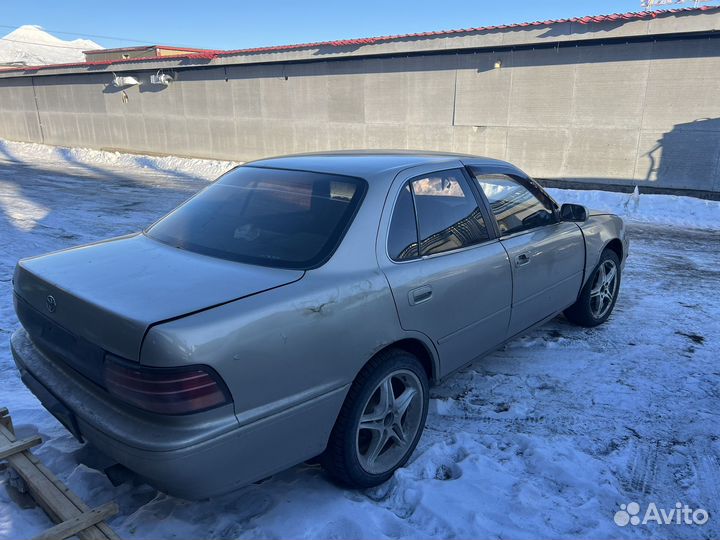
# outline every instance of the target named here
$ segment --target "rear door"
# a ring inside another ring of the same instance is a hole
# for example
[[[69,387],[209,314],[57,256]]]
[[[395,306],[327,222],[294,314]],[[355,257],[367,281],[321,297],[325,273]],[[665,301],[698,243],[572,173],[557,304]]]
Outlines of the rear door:
[[[517,334],[574,303],[581,287],[585,261],[585,246],[582,233],[576,223],[560,221],[553,201],[531,179],[491,166],[470,166],[469,170],[486,199],[494,219],[501,242],[507,252],[511,264],[513,277],[512,312],[507,338]]]
[[[490,223],[490,218],[462,164],[457,167],[438,171],[425,166],[401,173],[391,188],[385,208],[378,243],[378,261],[390,284],[402,326],[406,330],[421,332],[432,339],[440,354],[442,375],[463,365],[504,341],[510,316],[511,292],[511,273],[509,260]]]

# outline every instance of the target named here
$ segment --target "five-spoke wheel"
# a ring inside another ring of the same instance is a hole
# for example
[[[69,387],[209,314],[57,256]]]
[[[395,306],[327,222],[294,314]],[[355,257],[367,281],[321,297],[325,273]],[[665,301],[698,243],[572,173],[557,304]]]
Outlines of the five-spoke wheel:
[[[614,302],[617,288],[617,265],[613,260],[607,259],[600,264],[594,278],[590,294],[590,307],[593,315],[598,319],[602,318],[608,311]]]
[[[350,389],[330,438],[329,445],[321,459],[325,468],[336,478],[346,484],[357,487],[370,487],[386,481],[396,469],[404,465],[412,453],[421,435],[426,420],[428,404],[428,378],[425,370],[415,355],[400,349],[391,349],[378,354],[363,368]]]
[[[358,424],[356,452],[361,465],[368,473],[381,474],[395,467],[404,456],[409,442],[413,440],[419,429],[423,410],[422,396],[423,392],[422,385],[416,374],[408,370],[399,370],[391,373],[382,380],[370,397]]]
[[[606,249],[601,255],[600,260],[589,279],[583,288],[575,304],[565,310],[564,314],[571,321],[582,326],[590,327],[599,325],[607,320],[613,309],[617,299],[621,280],[620,261],[618,255],[610,249]]]

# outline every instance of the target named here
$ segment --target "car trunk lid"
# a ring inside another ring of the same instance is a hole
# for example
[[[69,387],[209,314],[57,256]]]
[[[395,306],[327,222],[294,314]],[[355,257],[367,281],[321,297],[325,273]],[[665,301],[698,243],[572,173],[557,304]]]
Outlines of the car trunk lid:
[[[64,349],[83,344],[82,349],[91,344],[127,359],[138,361],[141,344],[147,329],[153,324],[186,315],[290,283],[301,278],[304,271],[269,268],[228,261],[186,251],[152,240],[142,234],[138,234],[22,260],[17,265],[13,285],[18,299],[18,316],[32,338],[42,339],[54,335]]]

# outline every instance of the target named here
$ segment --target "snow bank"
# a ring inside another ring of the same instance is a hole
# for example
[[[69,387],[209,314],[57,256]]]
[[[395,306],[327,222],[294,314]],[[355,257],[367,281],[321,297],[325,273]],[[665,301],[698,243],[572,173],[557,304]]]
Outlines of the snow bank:
[[[591,209],[611,212],[620,216],[627,221],[679,226],[700,229],[720,229],[720,201],[715,201],[700,199],[693,197],[658,194],[642,194],[641,189],[632,194],[590,190],[567,190],[554,188],[547,190],[558,203],[574,203],[581,204]]]
[[[43,162],[56,164],[65,162],[70,164],[79,163],[112,168],[153,169],[157,171],[186,175],[209,180],[213,180],[237,164],[236,162],[177,157],[173,156],[154,156],[95,150],[84,148],[69,148],[30,143],[7,141],[0,139],[0,159],[7,159],[11,161],[33,163]]]

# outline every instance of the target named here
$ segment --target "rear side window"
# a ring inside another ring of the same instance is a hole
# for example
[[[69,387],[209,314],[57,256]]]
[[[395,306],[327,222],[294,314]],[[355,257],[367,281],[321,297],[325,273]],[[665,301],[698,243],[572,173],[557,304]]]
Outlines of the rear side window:
[[[474,245],[489,239],[489,234],[484,220],[474,195],[460,170],[450,170],[435,173],[412,180],[403,188],[398,197],[390,228],[388,243],[388,254],[395,260],[406,260],[422,256],[441,253]]]
[[[401,191],[398,197],[393,213],[389,232],[388,243],[388,252],[391,258],[399,261],[413,259],[418,257],[417,231],[414,206],[410,185],[406,184]]]
[[[350,222],[366,190],[366,183],[360,179],[309,172],[244,167],[240,167],[228,173],[146,231],[149,237],[182,249],[229,260],[276,267],[300,269],[313,267],[322,262],[335,250]]]
[[[475,178],[488,200],[502,235],[507,235],[556,222],[550,201],[542,201],[526,187],[516,180],[503,174],[483,174],[475,173]]]

